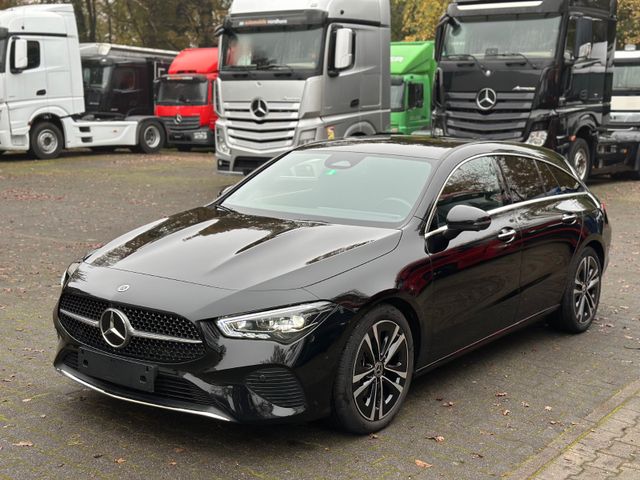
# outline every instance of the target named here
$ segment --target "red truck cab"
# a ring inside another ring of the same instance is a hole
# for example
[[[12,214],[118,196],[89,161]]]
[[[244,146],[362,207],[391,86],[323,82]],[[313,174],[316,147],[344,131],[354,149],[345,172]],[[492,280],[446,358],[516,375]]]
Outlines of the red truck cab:
[[[168,73],[160,78],[155,103],[155,113],[164,123],[167,133],[167,143],[176,147],[182,151],[187,151],[194,147],[215,147],[215,124],[217,119],[213,106],[213,90],[218,73],[218,48],[190,48],[180,52],[171,63]]]

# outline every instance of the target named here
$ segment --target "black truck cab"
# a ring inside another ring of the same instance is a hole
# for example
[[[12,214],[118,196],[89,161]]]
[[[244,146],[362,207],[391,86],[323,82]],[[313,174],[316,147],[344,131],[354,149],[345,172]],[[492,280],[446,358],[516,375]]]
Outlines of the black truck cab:
[[[612,69],[616,26],[616,0],[526,0],[501,2],[497,1],[457,0],[450,4],[437,29],[436,54],[439,66],[434,83],[434,134],[454,137],[520,141],[553,149],[569,157],[579,175],[585,179],[592,170],[597,149],[598,131],[604,123],[610,109]]]

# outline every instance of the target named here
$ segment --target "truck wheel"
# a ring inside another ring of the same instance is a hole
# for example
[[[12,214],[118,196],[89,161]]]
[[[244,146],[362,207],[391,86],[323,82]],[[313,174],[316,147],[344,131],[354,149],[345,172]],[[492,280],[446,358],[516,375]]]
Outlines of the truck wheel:
[[[163,127],[155,121],[146,121],[140,127],[138,137],[138,144],[135,149],[136,152],[149,154],[158,152],[159,150],[163,148],[165,141],[165,133]]]
[[[581,138],[577,138],[574,142],[569,152],[569,160],[581,180],[585,182],[588,178],[591,170],[591,159],[590,148],[587,142]]]
[[[37,124],[31,129],[30,136],[30,153],[38,159],[44,160],[58,157],[63,147],[63,137],[59,128],[54,124],[50,122],[42,122]]]

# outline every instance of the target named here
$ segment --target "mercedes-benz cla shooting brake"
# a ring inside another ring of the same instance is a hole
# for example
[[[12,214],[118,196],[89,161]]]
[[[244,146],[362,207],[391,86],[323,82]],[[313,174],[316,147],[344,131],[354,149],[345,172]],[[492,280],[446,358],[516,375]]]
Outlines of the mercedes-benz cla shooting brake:
[[[165,218],[123,235],[70,266],[64,276],[61,296],[53,314],[60,340],[54,366],[67,377],[111,397],[228,421],[251,422],[304,421],[331,415],[342,428],[359,433],[377,431],[388,424],[401,407],[414,377],[471,349],[544,317],[568,332],[585,332],[596,315],[611,234],[605,209],[560,156],[548,150],[507,143],[467,143],[412,137],[376,137],[368,139],[311,144],[273,160],[223,193],[213,203]]]

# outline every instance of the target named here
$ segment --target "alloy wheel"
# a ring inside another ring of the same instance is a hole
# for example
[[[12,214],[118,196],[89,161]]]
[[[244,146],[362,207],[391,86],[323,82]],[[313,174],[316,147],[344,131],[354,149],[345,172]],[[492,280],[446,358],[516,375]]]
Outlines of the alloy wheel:
[[[576,172],[581,180],[585,180],[586,178],[588,166],[588,158],[587,153],[584,149],[580,148],[576,152],[573,159],[574,165]]]
[[[360,414],[369,421],[381,420],[391,413],[401,397],[405,387],[408,373],[409,357],[409,351],[406,337],[404,332],[398,324],[390,320],[383,320],[374,324],[367,332],[359,345],[353,370],[352,383],[352,393],[355,404]]]
[[[574,308],[574,312],[579,323],[583,324],[591,321],[595,315],[599,303],[600,283],[600,271],[598,263],[594,257],[590,256],[586,256],[581,261],[576,272],[573,292]]]

